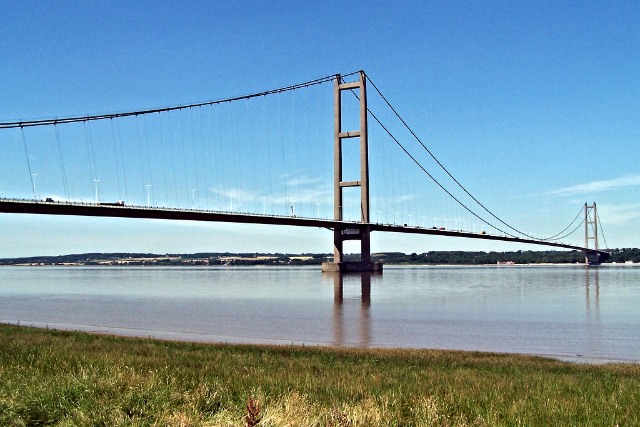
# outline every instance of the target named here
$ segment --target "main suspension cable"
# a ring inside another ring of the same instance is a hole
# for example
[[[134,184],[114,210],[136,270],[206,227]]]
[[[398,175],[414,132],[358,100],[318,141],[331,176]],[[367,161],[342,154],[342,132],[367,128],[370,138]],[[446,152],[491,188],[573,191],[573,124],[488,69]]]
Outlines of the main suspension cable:
[[[609,249],[608,246],[604,232],[603,227],[602,229],[602,224],[601,224],[599,215],[597,215],[596,214],[598,223],[605,245],[605,249]]]
[[[494,228],[499,231],[511,237],[517,238],[517,236],[511,234],[506,231],[494,226],[482,218],[477,214],[469,208],[452,194],[425,169],[408,151],[382,123],[374,113],[367,109],[369,113],[372,117],[385,131],[394,141],[410,158],[413,162],[447,194],[454,200],[463,208],[481,221],[489,226]]]
[[[15,122],[0,122],[0,129],[7,128],[19,128],[66,123],[101,120],[111,118],[126,117],[170,111],[180,110],[194,107],[198,107],[226,103],[258,97],[300,89],[332,81],[335,79],[336,75],[330,75],[324,77],[288,86],[256,93],[218,100],[185,105],[128,112],[63,118],[50,119],[30,120]],[[345,77],[356,74],[358,72],[354,72],[344,75]]]
[[[365,74],[368,80],[372,85],[388,106],[402,123],[404,126],[427,152],[431,157],[452,180],[474,201],[484,210],[501,223],[515,232],[527,237],[538,240],[552,240],[554,236],[542,239],[530,235],[523,232],[508,224],[498,217],[473,196],[441,163],[425,145],[421,140],[408,125],[381,92],[370,78],[369,76]],[[557,234],[556,236],[564,232],[564,230]],[[571,224],[565,228],[565,230],[571,226]],[[468,210],[465,205],[460,204]]]
[[[570,232],[563,235],[553,240],[560,240],[565,238],[571,235],[579,229],[585,222],[584,217],[581,222],[571,231]]]
[[[489,226],[511,237],[517,238],[518,237],[494,226],[482,218],[463,203],[451,193],[433,176],[419,163],[388,129],[367,106],[367,111],[372,117],[385,131],[389,136],[405,153],[430,179],[463,208],[484,223]],[[359,98],[352,89],[351,91],[358,100]],[[344,82],[341,76],[340,81]]]
[[[566,230],[570,228],[573,223],[579,218],[583,211],[583,208],[581,207],[578,212],[578,213],[571,223],[560,232],[553,236],[538,240],[543,240],[547,241],[552,240],[559,240],[566,236],[567,236],[573,233],[573,231],[565,236],[557,237],[558,236],[565,232]],[[581,222],[584,223],[584,220]]]

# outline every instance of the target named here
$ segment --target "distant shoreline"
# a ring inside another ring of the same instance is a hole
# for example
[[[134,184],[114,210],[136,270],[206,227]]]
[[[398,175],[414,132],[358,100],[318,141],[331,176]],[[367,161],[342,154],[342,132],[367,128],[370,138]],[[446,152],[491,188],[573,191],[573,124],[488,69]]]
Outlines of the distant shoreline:
[[[92,253],[51,256],[20,257],[0,259],[0,266],[21,266],[25,267],[46,266],[83,266],[126,267],[145,266],[149,267],[176,266],[188,267],[203,266],[236,267],[259,266],[319,266],[324,262],[329,262],[333,260],[332,254],[313,254],[309,253],[295,254],[269,253],[212,253],[175,254],[132,253]],[[569,265],[584,264],[584,254],[579,251],[524,251],[502,252],[460,251],[429,251],[431,252],[406,254],[397,252],[372,253],[372,259],[390,266],[442,266],[453,265],[466,266],[497,265],[504,266],[543,265]],[[603,265],[629,265],[640,264],[640,249],[635,248],[613,249],[609,258]],[[358,260],[355,256],[347,255],[346,260]]]
[[[320,264],[303,263],[281,264],[242,263],[220,264],[192,263],[173,263],[169,264],[149,262],[143,263],[111,263],[107,262],[93,263],[83,263],[22,263],[0,264],[0,268],[5,267],[51,267],[64,268],[83,267],[106,268],[165,268],[169,267],[176,268],[252,268],[315,267],[320,268]],[[397,263],[389,262],[383,264],[388,267],[498,267],[502,268],[517,267],[556,267],[587,266],[584,262],[577,262],[569,263],[565,262],[553,263],[516,263],[510,264],[488,263],[481,264],[445,263]],[[635,262],[614,262],[599,264],[603,267],[613,267],[618,266],[629,267],[640,266],[640,262]]]
[[[133,269],[138,268],[205,268],[218,269],[249,268],[311,268],[317,266],[311,265],[283,265],[279,266],[273,265],[170,265],[97,265],[71,264],[49,265],[21,264],[14,264],[12,265],[0,265],[0,268],[84,268],[129,268]],[[384,267],[405,267],[409,268],[416,267],[432,268],[441,267],[502,267],[506,268],[537,267],[573,267],[588,266],[583,263],[543,263],[515,264],[507,266],[495,264],[394,264],[388,263]],[[627,268],[640,267],[640,263],[604,263],[597,266],[591,265],[587,267],[626,267]],[[320,265],[316,267],[320,270]]]

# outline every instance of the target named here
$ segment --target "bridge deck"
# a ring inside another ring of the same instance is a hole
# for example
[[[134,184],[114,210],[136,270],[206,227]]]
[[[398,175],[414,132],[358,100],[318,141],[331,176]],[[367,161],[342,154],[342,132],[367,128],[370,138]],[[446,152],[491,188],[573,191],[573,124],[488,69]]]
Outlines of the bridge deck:
[[[0,213],[44,214],[51,215],[105,217],[134,218],[239,223],[309,227],[333,229],[337,227],[354,228],[370,227],[371,231],[394,232],[412,234],[419,234],[522,243],[562,248],[583,251],[592,253],[603,252],[572,245],[506,236],[430,228],[401,226],[389,224],[379,224],[375,223],[367,224],[352,222],[313,218],[308,218],[229,212],[133,206],[119,206],[72,202],[51,202],[27,200],[5,199],[0,199]]]

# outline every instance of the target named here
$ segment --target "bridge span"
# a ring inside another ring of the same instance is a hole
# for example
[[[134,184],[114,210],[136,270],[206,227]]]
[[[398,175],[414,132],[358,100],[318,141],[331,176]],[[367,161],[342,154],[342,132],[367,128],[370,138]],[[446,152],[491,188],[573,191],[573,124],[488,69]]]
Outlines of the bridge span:
[[[344,230],[344,236],[354,235],[358,236],[366,230],[373,231],[442,236],[461,238],[501,241],[545,246],[582,251],[593,255],[604,256],[606,252],[594,250],[587,250],[583,247],[549,241],[545,241],[500,235],[478,233],[463,231],[389,224],[369,223],[289,216],[265,215],[249,213],[230,212],[137,206],[131,206],[74,202],[57,202],[9,199],[0,199],[0,213],[37,214],[66,216],[105,217],[215,222],[293,226]]]

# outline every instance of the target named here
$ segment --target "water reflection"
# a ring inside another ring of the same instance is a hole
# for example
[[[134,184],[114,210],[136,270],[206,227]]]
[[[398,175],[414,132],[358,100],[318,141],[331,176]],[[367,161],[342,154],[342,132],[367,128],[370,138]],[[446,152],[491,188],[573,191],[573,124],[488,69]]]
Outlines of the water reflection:
[[[344,287],[345,278],[350,280],[359,278],[361,291],[359,310],[357,317],[358,346],[369,346],[371,343],[371,334],[370,315],[369,311],[371,303],[371,273],[365,273],[351,274],[347,275],[338,273],[322,273],[333,276],[334,288],[333,323],[333,345],[340,346],[350,344],[350,340],[345,340],[345,334],[352,330],[353,325],[344,323],[354,319],[344,312],[351,308],[351,303],[345,308]],[[352,302],[349,298],[346,302]]]
[[[219,268],[186,269],[182,268],[0,268],[0,322],[28,324],[130,335],[212,342],[297,343],[325,345],[434,348],[561,355],[573,357],[640,361],[640,319],[636,311],[640,303],[640,267],[635,265],[590,267],[576,266],[494,267],[388,267],[383,274],[321,274],[318,270],[302,268]]]
[[[586,304],[587,316],[590,320],[591,310],[590,283],[590,272],[593,271],[594,273],[594,278],[593,282],[595,287],[595,296],[594,298],[596,315],[599,313],[599,295],[600,291],[599,286],[599,275],[598,268],[592,268],[586,268],[585,280],[586,282]]]
[[[595,328],[599,330],[600,320],[600,295],[599,274],[597,266],[596,268],[587,268],[585,276],[586,287],[586,322],[590,329],[594,329]],[[591,290],[593,286],[595,288],[593,293]],[[593,275],[589,274],[593,271]],[[591,309],[593,304],[593,310]],[[593,334],[589,335],[593,337]]]

